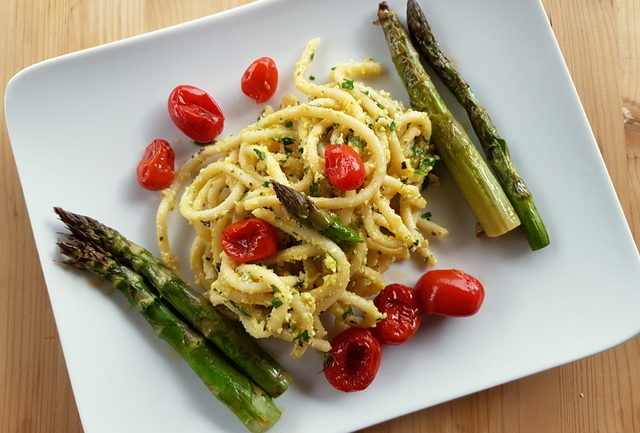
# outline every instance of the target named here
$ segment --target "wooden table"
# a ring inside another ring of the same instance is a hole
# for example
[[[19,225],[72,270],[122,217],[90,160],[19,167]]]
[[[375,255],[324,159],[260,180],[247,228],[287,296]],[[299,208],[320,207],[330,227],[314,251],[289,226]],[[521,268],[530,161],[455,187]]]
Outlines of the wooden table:
[[[1,139],[0,274],[0,432],[82,432],[29,224],[4,122]],[[598,355],[428,409],[370,428],[366,432],[510,433],[597,432],[640,432],[640,336]],[[637,244],[640,236],[640,3],[633,0],[542,0],[569,67]],[[37,61],[182,22],[247,3],[252,0],[193,0],[186,2],[167,0],[0,0],[0,28],[4,32],[0,46],[0,80],[3,84],[17,71]]]

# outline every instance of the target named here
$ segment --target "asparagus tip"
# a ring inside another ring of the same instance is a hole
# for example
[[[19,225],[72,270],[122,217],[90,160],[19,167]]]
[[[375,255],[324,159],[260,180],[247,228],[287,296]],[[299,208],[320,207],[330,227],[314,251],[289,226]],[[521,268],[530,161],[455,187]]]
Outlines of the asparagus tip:
[[[278,199],[287,210],[287,211],[300,218],[304,219],[317,210],[315,204],[310,200],[300,193],[289,187],[272,180],[270,182],[275,192]]]

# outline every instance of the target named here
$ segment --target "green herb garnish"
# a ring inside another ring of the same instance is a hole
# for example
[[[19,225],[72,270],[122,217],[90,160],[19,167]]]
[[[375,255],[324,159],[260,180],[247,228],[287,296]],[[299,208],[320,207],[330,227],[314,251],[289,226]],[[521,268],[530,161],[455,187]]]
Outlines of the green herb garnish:
[[[274,297],[271,302],[272,305],[276,308],[281,307],[279,306],[283,305],[283,301],[279,298],[278,297]]]
[[[297,336],[296,339],[304,341],[306,343],[308,343],[310,339],[309,333],[308,330],[305,330]]]
[[[349,90],[353,90],[354,88],[354,84],[353,80],[350,80],[345,78],[343,82],[341,84],[341,88]]]
[[[348,144],[353,146],[362,147],[363,144],[361,138],[358,136],[350,136],[348,139]]]

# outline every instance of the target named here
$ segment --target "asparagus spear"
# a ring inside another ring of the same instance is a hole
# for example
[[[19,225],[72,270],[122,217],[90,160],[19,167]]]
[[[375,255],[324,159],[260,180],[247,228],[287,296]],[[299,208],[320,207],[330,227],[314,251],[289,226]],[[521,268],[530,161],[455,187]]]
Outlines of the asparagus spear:
[[[438,152],[487,236],[494,237],[499,236],[511,230],[521,223],[499,184],[462,127],[453,116],[422,66],[417,53],[403,27],[398,20],[394,12],[389,9],[386,2],[379,4],[378,16],[384,32],[392,59],[409,95],[412,107],[417,110],[428,113],[432,124],[432,138]]]
[[[511,159],[507,143],[499,135],[486,110],[479,102],[469,86],[440,49],[423,12],[416,0],[408,0],[407,7],[407,20],[410,34],[417,50],[429,63],[465,109],[483,148],[488,161],[520,219],[522,224],[522,228],[531,248],[535,250],[545,247],[549,244],[549,237],[544,224],[537,210],[531,194],[524,181],[518,174]]]
[[[58,243],[62,254],[68,257],[64,263],[99,275],[109,280],[112,285],[126,296],[128,300],[144,317],[160,338],[168,342],[189,365],[205,384],[210,391],[234,413],[251,432],[264,432],[279,419],[281,412],[269,396],[246,376],[229,363],[224,356],[208,346],[203,336],[186,323],[179,319],[165,303],[153,293],[142,277],[127,267],[118,263],[98,249],[71,235],[67,242]]]
[[[320,209],[309,199],[304,195],[291,188],[274,181],[270,181],[278,199],[287,210],[288,213],[302,223],[309,226],[324,236],[337,243],[358,243],[363,241],[356,231],[345,225],[337,218],[325,211]]]
[[[286,390],[291,380],[290,374],[257,344],[255,340],[245,332],[241,325],[219,313],[206,298],[187,284],[146,249],[130,241],[114,229],[110,228],[91,218],[66,211],[56,207],[55,211],[74,235],[99,246],[106,251],[118,257],[126,264],[145,277],[165,300],[170,304],[189,322],[236,364],[271,396],[276,397]]]

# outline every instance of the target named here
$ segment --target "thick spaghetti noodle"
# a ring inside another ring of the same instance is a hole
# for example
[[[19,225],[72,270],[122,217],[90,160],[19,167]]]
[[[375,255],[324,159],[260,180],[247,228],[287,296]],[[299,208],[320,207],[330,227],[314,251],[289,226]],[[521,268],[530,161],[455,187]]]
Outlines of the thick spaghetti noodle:
[[[414,251],[432,265],[435,260],[426,237],[446,235],[446,230],[419,214],[427,203],[421,194],[422,183],[433,179],[429,172],[435,161],[429,141],[431,126],[427,114],[406,109],[386,92],[373,89],[353,78],[379,75],[382,65],[371,60],[341,64],[332,69],[329,84],[320,85],[306,78],[318,44],[314,39],[306,47],[296,65],[294,82],[297,89],[309,97],[309,102],[300,103],[292,96],[285,97],[279,110],[267,108],[258,121],[232,136],[204,148],[181,167],[170,187],[165,190],[157,215],[158,237],[163,260],[170,266],[177,267],[177,262],[170,248],[166,220],[182,189],[178,210],[195,229],[196,235],[190,251],[190,264],[197,282],[207,291],[212,303],[225,306],[235,314],[252,336],[259,338],[274,336],[294,343],[291,356],[298,358],[309,347],[329,351],[327,315],[335,332],[349,326],[372,327],[382,316],[367,297],[377,294],[384,286],[382,274],[394,261],[408,258]],[[221,249],[220,234],[227,225],[251,216],[265,220],[287,235],[282,241],[286,246],[271,258],[253,263],[238,264]],[[358,231],[365,242],[342,247],[292,219],[281,205],[269,183],[271,179],[308,195],[318,207],[334,212],[342,222]],[[323,175],[323,149],[330,144],[353,146],[365,162],[366,181],[358,190],[344,192],[334,189]]]

